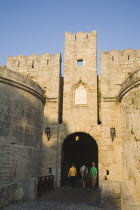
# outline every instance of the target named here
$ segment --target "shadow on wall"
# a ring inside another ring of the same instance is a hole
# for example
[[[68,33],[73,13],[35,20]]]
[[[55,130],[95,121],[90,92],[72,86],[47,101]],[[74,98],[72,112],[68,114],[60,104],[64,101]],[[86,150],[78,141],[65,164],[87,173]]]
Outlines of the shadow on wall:
[[[55,122],[50,123],[50,137],[49,142],[45,132],[43,132],[43,143],[42,140],[43,111],[44,105],[41,100],[27,92],[4,84],[0,84],[1,91],[0,116],[0,149],[1,154],[0,165],[1,171],[0,175],[1,181],[8,181],[10,182],[14,180],[23,179],[30,177],[36,177],[42,175],[46,175],[53,172],[59,182],[61,178],[60,176],[61,168],[61,151],[63,140],[67,137],[69,132],[67,127],[62,124],[58,124]],[[89,197],[87,192],[84,203],[88,202]],[[97,192],[96,197],[100,196]],[[47,118],[45,120],[47,123]],[[110,200],[113,201],[113,198]],[[98,200],[99,203],[99,197]],[[115,200],[114,203],[115,206]]]
[[[12,80],[8,80],[4,79],[6,80],[0,82],[0,91],[1,95],[0,100],[0,152],[1,156],[0,161],[0,179],[2,182],[6,181],[10,182],[16,180],[22,180],[31,177],[37,177],[42,175],[47,175],[51,173],[55,175],[55,181],[60,183],[61,177],[61,152],[63,141],[70,133],[67,126],[56,122],[49,122],[47,118],[44,119],[45,123],[43,128],[43,116],[44,106],[43,95],[41,99],[41,93],[37,94],[31,91],[29,87],[20,84],[20,82],[11,84]],[[50,137],[49,142],[45,131],[46,125],[50,127]],[[19,76],[20,75],[16,75],[18,80]],[[42,134],[43,136],[43,142],[42,139]],[[34,89],[36,90],[36,86]]]
[[[74,161],[76,165],[77,170],[79,170],[79,160],[82,161],[86,159],[83,158],[90,158],[86,161],[87,165],[90,169],[90,164],[95,158],[98,163],[98,153],[94,148],[90,147],[86,148],[84,143],[83,145],[83,141],[80,150],[85,148],[89,150],[92,149],[97,153],[91,157],[91,152],[89,151],[89,157],[85,154],[79,153],[76,154],[77,149],[79,148],[77,143],[81,142],[76,142],[74,137],[78,134],[83,135],[89,135],[80,132],[69,135],[69,131],[67,126],[60,124],[59,125],[55,122],[51,122],[51,123],[46,125],[50,128],[50,139],[47,138],[47,133],[44,132],[44,136],[43,141],[41,159],[41,172],[42,176],[44,175],[53,174],[55,177],[55,186],[62,186],[68,186],[65,188],[60,188],[60,190],[68,190],[67,194],[70,194],[67,198],[66,192],[61,194],[57,197],[54,196],[53,200],[59,198],[59,202],[62,198],[63,202],[65,199],[73,202],[81,200],[82,203],[101,203],[101,205],[105,206],[109,209],[120,209],[121,198],[120,191],[120,185],[116,187],[116,185],[113,186],[114,188],[112,189],[113,184],[106,180],[105,181],[105,188],[100,188],[97,184],[97,187],[93,194],[91,187],[90,178],[88,180],[87,189],[84,193],[84,198],[81,192],[82,186],[82,182],[79,172],[76,181],[76,186],[75,190],[71,191],[70,183],[66,176],[68,175],[69,168]],[[63,150],[65,140],[69,140],[68,144],[65,149],[65,151]],[[68,157],[63,157],[64,153],[67,153]],[[48,119],[46,117],[45,120],[47,122]],[[86,139],[90,142],[91,139]],[[72,146],[72,149],[67,147]],[[62,133],[66,133],[63,136]],[[72,196],[74,192],[75,196]],[[79,194],[74,191],[78,192],[79,190]],[[113,190],[116,189],[116,192]],[[95,140],[92,138],[91,136],[92,140]],[[45,126],[44,129],[45,132]],[[71,138],[68,137],[71,136]],[[95,145],[92,146],[95,147]]]
[[[0,91],[1,95],[0,100],[0,151],[1,155],[0,162],[0,170],[1,168],[0,179],[2,181],[10,181],[18,179],[24,179],[25,177],[29,177],[38,176],[40,173],[40,157],[42,128],[43,110],[44,105],[42,100],[36,96],[27,91],[10,85],[5,83],[0,83]]]
[[[43,135],[42,139],[41,165],[41,174],[42,176],[46,175],[53,174],[55,178],[55,183],[57,186],[56,182],[59,182],[60,184],[60,180],[61,162],[61,151],[63,139],[68,135],[68,129],[66,125],[60,124],[55,121],[50,121],[46,116],[44,119]]]
[[[100,190],[101,192],[100,199],[102,204],[106,206],[108,206],[108,208],[109,209],[111,209],[111,208],[109,208],[110,207],[111,207],[112,205],[112,209],[117,209],[120,210],[121,208],[121,187],[122,183],[115,182],[110,180],[102,180],[102,185]]]

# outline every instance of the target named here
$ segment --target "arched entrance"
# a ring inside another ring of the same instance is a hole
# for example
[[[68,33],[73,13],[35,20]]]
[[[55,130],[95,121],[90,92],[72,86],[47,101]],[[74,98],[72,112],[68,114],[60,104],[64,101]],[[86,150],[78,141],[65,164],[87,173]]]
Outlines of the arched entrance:
[[[61,182],[62,186],[64,186],[68,184],[68,177],[67,177],[69,169],[72,163],[74,163],[76,166],[78,174],[78,178],[80,179],[80,175],[79,171],[82,164],[83,162],[90,170],[91,164],[94,161],[96,164],[97,169],[98,167],[98,147],[96,141],[88,134],[81,132],[77,132],[70,135],[65,139],[63,144],[62,147],[62,153],[61,172]],[[78,139],[77,137],[78,135]]]

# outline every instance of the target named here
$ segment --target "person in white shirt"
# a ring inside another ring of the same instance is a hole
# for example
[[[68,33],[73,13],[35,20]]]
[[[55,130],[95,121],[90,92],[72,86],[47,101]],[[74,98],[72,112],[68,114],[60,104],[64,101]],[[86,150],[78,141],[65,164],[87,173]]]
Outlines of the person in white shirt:
[[[88,173],[88,169],[85,165],[84,163],[80,169],[80,172],[82,180],[82,185],[84,190],[86,186],[86,180]]]

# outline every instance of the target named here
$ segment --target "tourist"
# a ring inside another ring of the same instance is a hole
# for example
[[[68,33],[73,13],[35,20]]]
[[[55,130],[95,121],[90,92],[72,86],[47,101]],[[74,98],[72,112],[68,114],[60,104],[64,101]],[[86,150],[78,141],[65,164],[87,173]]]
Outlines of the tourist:
[[[92,167],[90,168],[91,182],[92,188],[95,188],[97,176],[97,168],[95,166],[95,162],[92,162]]]
[[[84,190],[86,186],[86,184],[88,173],[88,169],[85,165],[84,163],[80,169],[80,172],[82,180],[82,186]]]
[[[74,164],[72,164],[72,168],[71,166],[69,170],[68,176],[70,179],[72,189],[75,185],[76,178],[77,174],[77,172],[76,168]]]

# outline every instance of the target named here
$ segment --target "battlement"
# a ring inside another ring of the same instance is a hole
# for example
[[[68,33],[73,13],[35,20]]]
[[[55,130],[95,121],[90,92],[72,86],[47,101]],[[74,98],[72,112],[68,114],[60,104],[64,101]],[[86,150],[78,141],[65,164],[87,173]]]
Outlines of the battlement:
[[[59,65],[59,64],[61,61],[61,57],[60,53],[58,53],[54,55],[48,54],[50,53],[46,53],[42,55],[40,55],[32,54],[28,56],[19,55],[15,57],[13,57],[9,56],[8,58],[7,67],[15,71],[18,71],[23,73],[24,71],[28,71],[30,69],[34,69],[50,70],[50,67],[55,65]]]
[[[65,72],[66,74],[66,71],[74,71],[73,74],[76,71],[82,70],[84,72],[85,70],[86,74],[88,74],[87,72],[92,70],[96,72],[96,57],[97,59],[96,50],[96,31],[94,31],[87,33],[81,32],[75,33],[77,34],[66,32],[65,35],[65,60],[64,64]],[[81,74],[81,72],[78,73]]]
[[[106,88],[103,87],[102,93],[106,96],[109,94],[110,94],[110,96],[114,95],[117,97],[119,93],[120,89],[121,86],[124,82],[131,74],[139,69],[140,69],[140,49],[136,50],[130,49],[126,49],[122,51],[116,50],[112,50],[109,52],[107,52],[101,51],[101,70],[102,82],[103,80],[105,84],[106,82]],[[108,74],[109,76],[109,77],[107,76]]]
[[[105,61],[114,64],[112,63],[121,62],[125,63],[127,62],[131,62],[135,61],[140,62],[140,49],[134,50],[129,48],[127,49],[126,49],[122,51],[121,51],[114,49],[108,52],[102,51],[101,52],[101,56],[102,62],[106,62]]]
[[[95,40],[96,36],[96,30],[88,33],[85,33],[81,31],[77,33],[73,33],[67,32],[65,34],[66,40],[70,41],[70,40],[74,41],[73,40],[75,41],[84,39],[82,40],[92,40],[94,38]]]
[[[39,84],[42,88],[44,91],[47,98],[52,98],[50,97],[58,98],[59,90],[58,90],[60,78],[61,76],[61,54],[59,53],[52,55],[48,53],[44,53],[46,54],[40,55],[32,54],[28,56],[19,55],[15,57],[8,56],[8,62],[7,67],[12,70],[20,73]],[[54,90],[53,88],[54,86]]]

